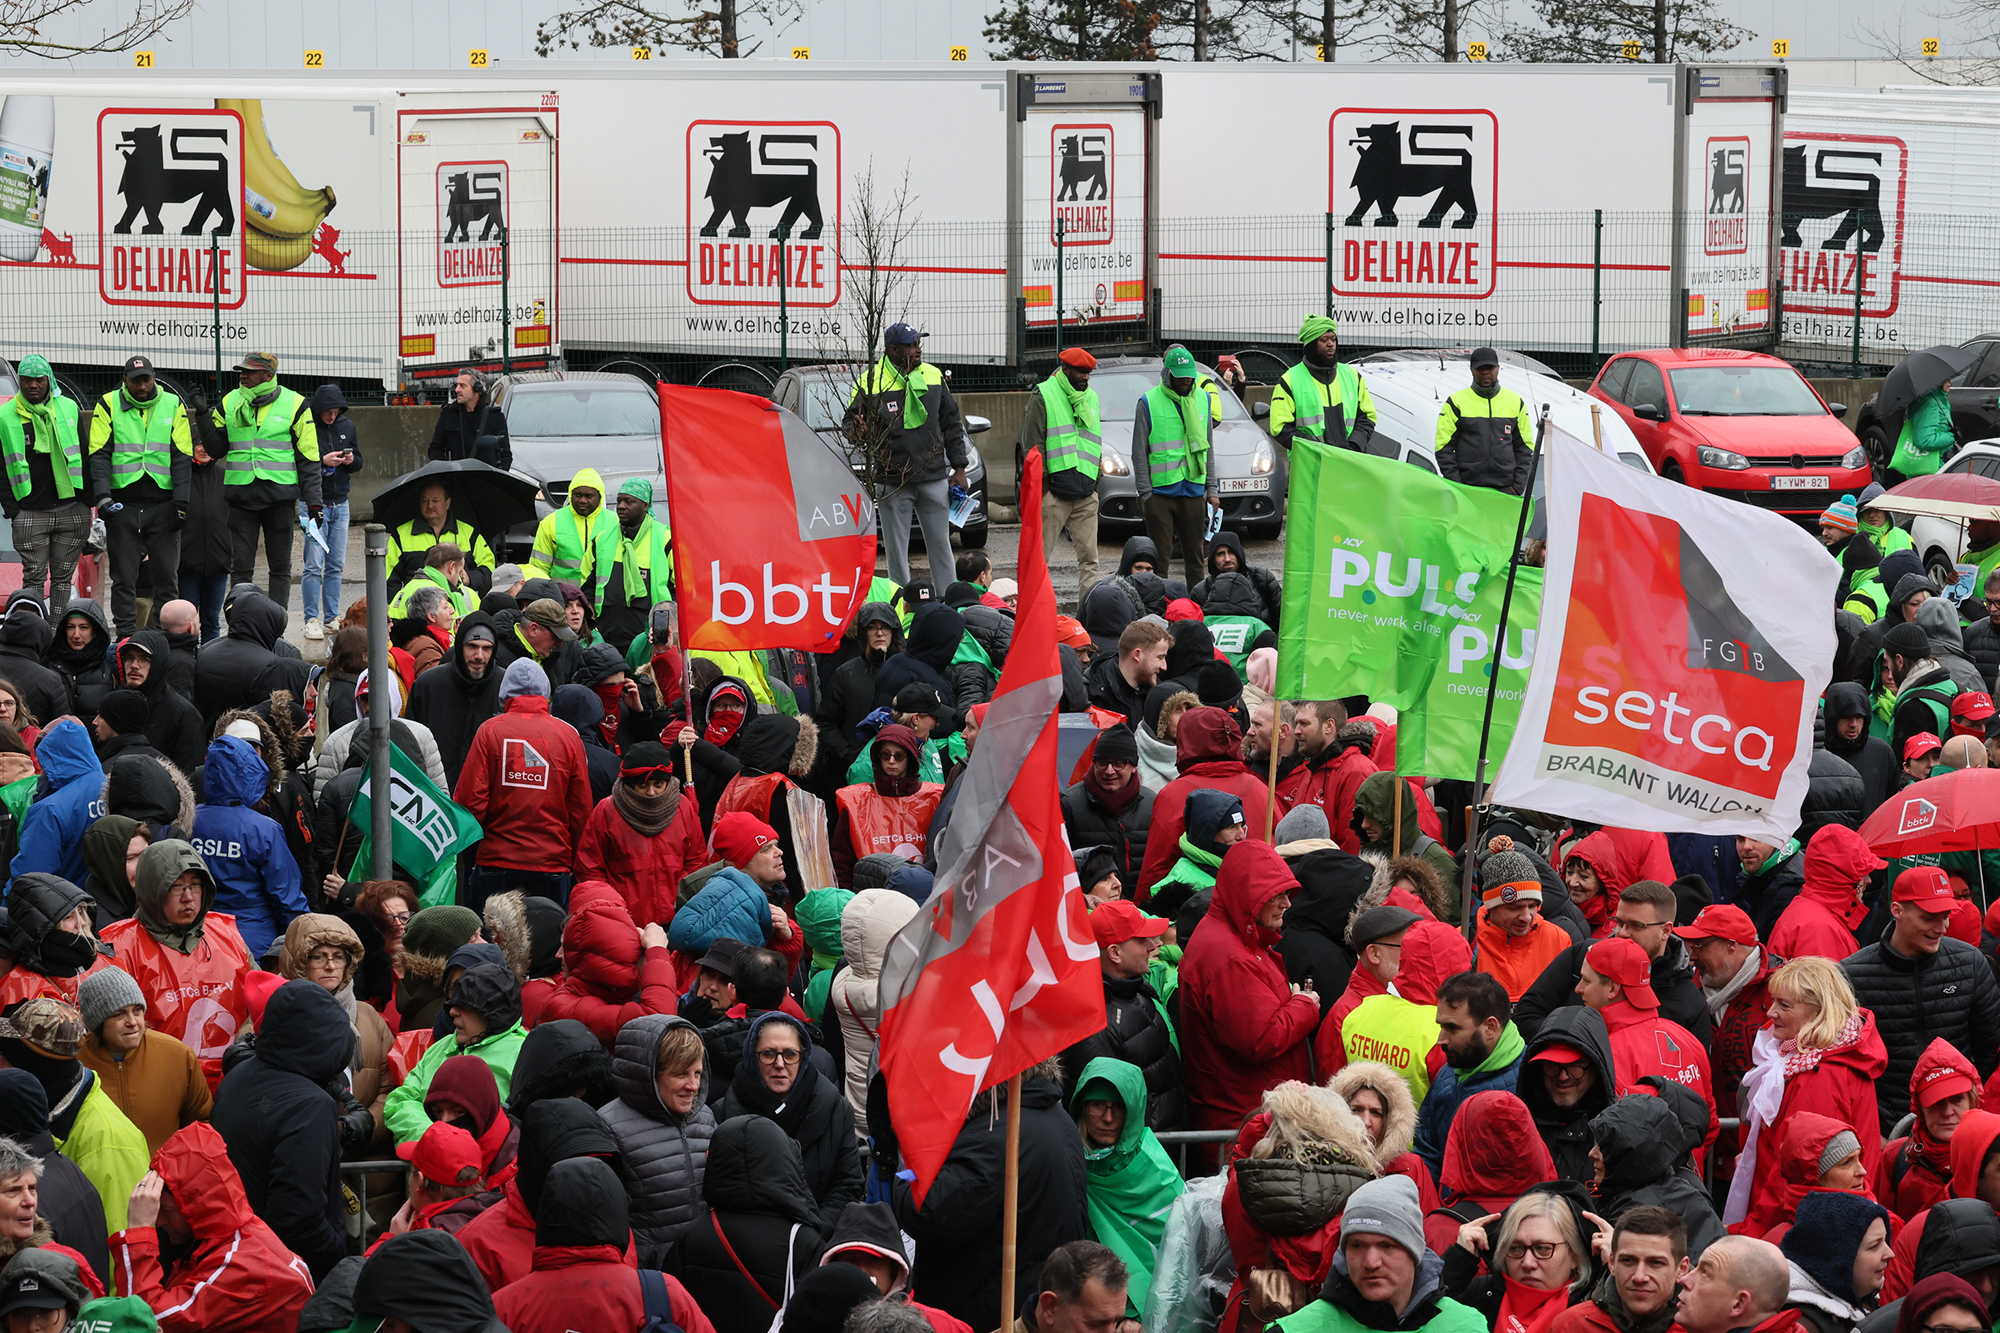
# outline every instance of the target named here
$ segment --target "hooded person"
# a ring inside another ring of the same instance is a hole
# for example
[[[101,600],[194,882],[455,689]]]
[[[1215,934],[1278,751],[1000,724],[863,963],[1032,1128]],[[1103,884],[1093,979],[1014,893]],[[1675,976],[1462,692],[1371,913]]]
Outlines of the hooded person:
[[[1144,1317],[1155,1261],[1172,1204],[1186,1189],[1185,1181],[1146,1121],[1147,1097],[1142,1071],[1126,1062],[1097,1056],[1082,1067],[1069,1103],[1082,1128],[1087,1175],[1087,1208],[1093,1234],[1125,1263],[1130,1279],[1127,1288],[1127,1308],[1133,1317]]]
[[[1428,797],[1418,792],[1410,781],[1382,771],[1366,777],[1356,791],[1351,828],[1360,836],[1360,851],[1375,851],[1387,856],[1420,856],[1430,863],[1446,883],[1454,882],[1457,871],[1450,852],[1437,840],[1442,828]],[[1395,831],[1395,814],[1391,800],[1401,801],[1401,844],[1391,851],[1389,843]]]
[[[592,804],[608,799],[616,782],[619,769],[617,753],[605,739],[603,727],[607,714],[602,702],[589,687],[576,683],[558,685],[551,696],[550,711],[553,717],[571,727],[581,741],[588,773]]]
[[[497,635],[491,615],[477,610],[461,619],[449,654],[440,665],[445,669],[423,673],[412,686],[403,717],[428,729],[435,743],[448,790],[456,785],[478,727],[500,710],[499,692],[503,674],[493,661]]]
[[[5,943],[13,958],[11,969],[0,980],[0,1008],[35,996],[48,996],[74,1005],[81,978],[108,965],[107,949],[93,934],[94,905],[74,884],[53,874],[17,874],[6,894]]]
[[[189,842],[171,837],[154,842],[140,857],[135,884],[137,914],[107,928],[104,938],[145,996],[148,1027],[185,1044],[199,1060],[212,1088],[222,1080],[222,1056],[247,1020],[248,1008],[243,979],[255,958],[228,914],[214,911],[219,889],[209,866]]]
[[[479,933],[482,923],[480,915],[456,904],[441,904],[414,912],[405,928],[398,957],[401,972],[396,984],[394,1005],[403,1032],[418,1032],[430,1029],[443,1009],[446,998],[445,977],[449,956]]]
[[[39,1081],[22,1069],[0,1069],[0,1136],[12,1141],[41,1163],[36,1205],[37,1230],[46,1225],[55,1242],[81,1254],[101,1283],[111,1278],[104,1206],[94,1186],[76,1164],[58,1152],[50,1131],[47,1097]]]
[[[203,646],[196,668],[195,706],[201,712],[205,732],[220,714],[231,709],[250,708],[278,689],[289,690],[295,698],[302,697],[309,673],[308,665],[298,658],[280,655],[275,649],[282,641],[287,618],[286,610],[259,591],[247,590],[236,596],[228,607],[228,634]]]
[[[572,1018],[582,1023],[608,1050],[625,1024],[647,1013],[670,1014],[676,1011],[676,976],[664,929],[650,922],[643,932],[636,926],[617,890],[599,881],[578,883],[570,899],[570,913],[563,929],[564,974],[542,1008],[540,1022]]]
[[[1892,1245],[1892,1256],[1880,1296],[1883,1303],[1861,1326],[1869,1333],[1886,1333],[1898,1327],[1898,1317],[1907,1297],[1927,1279],[1943,1274],[1953,1274],[1982,1292],[1993,1291],[2000,1279],[2000,1221],[1991,1206],[1978,1198],[1951,1198],[1921,1212],[1898,1231]]]
[[[589,1029],[574,1019],[556,1019],[540,1023],[528,1031],[513,1069],[507,1109],[517,1119],[535,1102],[551,1098],[574,1097],[593,1107],[604,1105],[615,1095],[610,1054]]]
[[[98,713],[103,696],[115,687],[109,665],[109,651],[113,637],[105,611],[96,600],[71,596],[43,660],[63,678],[73,705],[73,713],[87,725]]]
[[[1186,807],[1192,792],[1209,788],[1233,794],[1241,800],[1243,817],[1251,839],[1262,839],[1268,801],[1265,783],[1249,772],[1241,757],[1241,728],[1224,709],[1204,706],[1189,709],[1180,717],[1176,739],[1178,776],[1156,795],[1148,827],[1146,850],[1136,887],[1136,901],[1145,906],[1154,884],[1165,877],[1180,856],[1180,838],[1186,830]]]
[[[906,686],[914,684],[935,688],[939,699],[950,700],[957,697],[948,672],[967,630],[961,613],[939,602],[921,605],[909,626],[907,642],[902,652],[891,656],[875,674],[872,708],[892,707],[897,694]],[[956,728],[955,716],[941,717],[938,734],[947,734]]]
[[[361,1264],[353,1282],[351,1312],[360,1328],[386,1326],[386,1319],[399,1319],[404,1327],[424,1333],[509,1333],[505,1325],[495,1317],[492,1297],[473,1262],[451,1234],[436,1230],[423,1230],[385,1238]],[[309,1327],[302,1318],[300,1329]]]
[[[1154,883],[1147,904],[1149,911],[1172,920],[1185,908],[1191,908],[1197,922],[1211,898],[1216,872],[1228,847],[1243,839],[1249,832],[1240,798],[1230,792],[1204,788],[1190,792],[1183,810],[1185,829],[1178,841],[1180,856],[1168,873]],[[1183,946],[1193,936],[1190,929],[1179,936]]]
[[[1567,1007],[1554,1011],[1527,1043],[1517,1082],[1517,1095],[1525,1104],[1554,1165],[1553,1176],[1587,1182],[1593,1178],[1591,1120],[1609,1106],[1616,1095],[1615,1061],[1604,1019],[1594,1010],[1583,1007]]]
[[[1805,848],[1803,888],[1781,914],[1766,943],[1774,955],[1787,959],[1817,956],[1841,961],[1860,947],[1856,934],[1870,911],[1859,895],[1886,864],[1852,828],[1832,824],[1813,833]]]
[[[885,888],[858,891],[842,912],[841,943],[847,966],[831,980],[828,1003],[841,1029],[843,1060],[843,1090],[856,1116],[857,1133],[868,1135],[867,1098],[869,1075],[874,1066],[880,1028],[879,988],[884,958],[890,942],[916,914],[919,906],[904,894]]]
[[[1274,1325],[1283,1333],[1477,1333],[1487,1324],[1480,1314],[1444,1294],[1442,1284],[1443,1260],[1425,1244],[1421,1210],[1414,1185],[1404,1178],[1390,1177],[1360,1185],[1349,1197],[1340,1224],[1340,1235],[1318,1298]]]
[[[1872,1182],[1874,1196],[1905,1222],[1951,1195],[1951,1142],[1964,1115],[1981,1104],[1981,1082],[1975,1065],[1943,1038],[1935,1038],[1920,1055],[1910,1080],[1910,1104],[1914,1113],[1908,1134],[1885,1144]]]
[[[1315,805],[1300,805],[1279,821],[1274,832],[1275,844],[1299,882],[1278,948],[1293,982],[1312,981],[1324,1014],[1329,1012],[1346,988],[1356,967],[1355,953],[1349,946],[1347,931],[1357,904],[1372,886],[1374,868],[1330,842],[1330,826],[1323,810]]]
[[[36,595],[23,587],[7,597],[5,615],[0,618],[0,673],[16,686],[34,716],[44,724],[70,713],[73,705],[67,681],[60,672],[46,665],[43,658],[55,636]]]
[[[395,1077],[388,1060],[395,1039],[382,1015],[371,1006],[357,999],[354,986],[363,954],[362,941],[342,918],[321,914],[309,914],[295,919],[287,928],[280,954],[278,973],[288,980],[307,978],[327,990],[346,1013],[357,1044],[346,1067],[349,1085],[358,1104],[369,1109],[373,1127],[365,1142],[343,1145],[356,1152],[377,1142],[384,1128],[383,1107]]]
[[[344,1079],[356,1038],[350,1020],[334,997],[316,982],[300,979],[281,985],[265,1005],[255,1052],[224,1077],[210,1121],[222,1137],[252,1209],[311,1270],[317,1280],[346,1255],[346,1209],[341,1180],[337,1105],[327,1085]]]
[[[667,1255],[663,1270],[677,1278],[714,1321],[718,1333],[764,1333],[788,1298],[795,1279],[813,1264],[821,1247],[817,1207],[805,1180],[797,1146],[777,1125],[761,1116],[745,1116],[723,1123],[712,1136],[702,1187],[706,1208]]]
[[[871,749],[873,781],[841,787],[836,794],[837,813],[829,835],[833,864],[840,887],[852,888],[854,863],[871,854],[889,851],[921,864],[928,848],[930,826],[943,792],[941,784],[921,781],[917,769],[924,745],[912,730],[896,722],[881,727]]]
[[[738,1116],[753,1115],[771,1119],[797,1143],[807,1184],[818,1204],[818,1224],[822,1234],[830,1234],[843,1208],[864,1196],[864,1170],[858,1154],[854,1112],[837,1087],[805,1061],[813,1045],[808,1025],[775,1010],[755,1019],[744,1036],[743,1053],[717,1113],[723,1123]]]
[[[470,968],[457,978],[449,996],[454,1029],[449,1039],[435,1040],[403,1083],[390,1093],[383,1110],[387,1128],[399,1144],[416,1140],[431,1121],[423,1107],[430,1080],[445,1060],[456,1054],[478,1055],[492,1070],[497,1088],[503,1100],[509,1093],[513,1069],[526,1034],[520,1022],[520,987],[510,972],[500,963],[484,963]]]
[[[1895,755],[1886,740],[1870,734],[1868,723],[1871,714],[1866,691],[1860,685],[1847,681],[1837,681],[1826,692],[1823,714],[1826,729],[1825,746],[1828,752],[1844,760],[1857,771],[1863,782],[1863,814],[1864,819],[1892,795],[1900,785],[1901,773]],[[1858,725],[1840,726],[1849,719],[1858,719]]]
[[[1368,996],[1344,1016],[1336,1034],[1329,1035],[1323,1028],[1315,1043],[1319,1066],[1333,1070],[1350,1060],[1378,1060],[1395,1067],[1408,1083],[1414,1099],[1425,1102],[1434,1075],[1444,1065],[1445,1055],[1439,1045],[1438,990],[1447,979],[1470,969],[1471,955],[1461,933],[1440,922],[1419,920],[1402,933],[1401,962],[1391,990]]]
[[[534,1247],[535,1218],[548,1175],[556,1164],[573,1158],[598,1157],[617,1167],[618,1148],[596,1112],[575,1098],[554,1098],[534,1103],[522,1116],[518,1173],[505,1184],[501,1199],[453,1233],[470,1254],[494,1293],[529,1272]],[[622,1252],[629,1266],[637,1256],[630,1241]]]
[[[82,836],[91,823],[106,812],[102,805],[103,771],[87,730],[73,719],[56,715],[36,744],[35,753],[47,790],[31,805],[21,825],[11,871],[14,876],[32,873],[54,874],[74,883],[82,880],[86,872],[82,851]]]
[[[910,1269],[901,1233],[890,1205],[883,1202],[849,1204],[843,1211],[818,1263],[822,1268],[833,1265],[858,1267],[870,1277],[880,1297],[898,1299],[924,1316],[930,1322],[935,1333],[970,1333],[970,1327],[946,1312],[916,1300],[910,1284]]]
[[[1600,1168],[1593,1188],[1603,1216],[1616,1218],[1634,1206],[1649,1205],[1664,1207],[1683,1219],[1687,1227],[1687,1255],[1696,1260],[1707,1246],[1726,1234],[1700,1178],[1683,1165],[1690,1150],[1700,1144],[1700,1134],[1689,1144],[1671,1106],[1659,1096],[1635,1093],[1621,1097],[1590,1121]]]
[[[1815,1333],[1849,1333],[1874,1307],[1890,1257],[1889,1231],[1892,1221],[1888,1210],[1864,1196],[1835,1192],[1814,1192],[1799,1203],[1795,1224],[1779,1244],[1790,1264],[1791,1282],[1788,1308],[1798,1312],[1800,1328]]]
[[[216,882],[215,907],[232,914],[237,929],[252,957],[260,957],[293,917],[310,910],[302,888],[301,871],[277,822],[253,808],[266,794],[269,769],[253,748],[239,737],[225,735],[210,744],[205,770],[205,801],[197,807],[193,843],[203,855]]]
[[[542,1009],[562,974],[562,932],[568,916],[560,904],[544,897],[514,891],[487,899],[483,920],[485,937],[501,949],[504,960],[522,986],[523,1023],[531,1027],[539,1021]]]
[[[186,774],[202,762],[207,732],[203,729],[201,715],[192,702],[171,685],[168,668],[174,659],[165,633],[154,628],[135,633],[117,646],[118,680],[120,687],[143,695],[148,708],[143,730],[153,747]]]
[[[848,632],[854,640],[855,654],[842,662],[823,681],[813,716],[822,747],[822,767],[826,773],[845,774],[863,746],[855,729],[874,709],[875,679],[883,664],[904,649],[903,623],[889,602],[871,600],[860,607]]]
[[[499,1200],[502,1189],[517,1174],[521,1131],[519,1122],[506,1111],[490,1067],[476,1055],[452,1055],[439,1065],[424,1095],[423,1112],[433,1122],[446,1121],[460,1125],[475,1138],[481,1157],[481,1176],[488,1189],[464,1201],[463,1216],[454,1228]],[[415,1150],[399,1148],[396,1155]]]
[[[703,1046],[698,1029],[682,1017],[650,1014],[629,1023],[619,1032],[612,1063],[617,1098],[603,1106],[601,1115],[616,1144],[620,1171],[632,1203],[632,1218],[636,1243],[649,1252],[663,1251],[702,1214],[702,1176],[717,1117],[708,1104]]]
[[[1180,966],[1180,1036],[1195,1129],[1231,1128],[1259,1105],[1263,1092],[1287,1080],[1312,1081],[1312,1034],[1320,1019],[1318,1001],[1310,991],[1294,992],[1275,947],[1296,880],[1269,843],[1245,841],[1234,845],[1223,858],[1204,925],[1187,944]]]
[[[822,888],[807,893],[796,905],[795,918],[806,946],[804,984],[799,989],[799,1003],[808,1021],[817,1025],[823,1034],[831,1032],[831,1041],[838,1046],[840,1036],[837,1022],[829,1020],[827,1002],[835,974],[844,967],[844,947],[842,939],[842,919],[846,907],[856,895],[852,891],[838,888]],[[836,1078],[845,1081],[839,1070],[841,1061],[835,1058]]]
[[[1838,1191],[1873,1199],[1869,1176],[1857,1132],[1838,1119],[1803,1111],[1788,1118],[1774,1146],[1780,1160],[1781,1201],[1775,1212],[1764,1215],[1778,1219],[1761,1236],[1777,1244],[1793,1224],[1792,1220],[1801,1201],[1811,1193]]]
[[[127,863],[136,868],[136,858],[128,855],[136,838],[143,847],[153,839],[154,832],[140,822],[121,815],[105,815],[92,823],[83,835],[85,861],[89,872],[81,887],[94,904],[100,933],[115,921],[130,917],[135,909],[134,890]]]
[[[314,1285],[306,1266],[255,1212],[219,1133],[207,1123],[197,1123],[180,1130],[152,1158],[152,1174],[132,1196],[129,1223],[111,1237],[111,1252],[121,1289],[144,1300],[160,1320],[161,1333],[255,1333],[294,1325]]]

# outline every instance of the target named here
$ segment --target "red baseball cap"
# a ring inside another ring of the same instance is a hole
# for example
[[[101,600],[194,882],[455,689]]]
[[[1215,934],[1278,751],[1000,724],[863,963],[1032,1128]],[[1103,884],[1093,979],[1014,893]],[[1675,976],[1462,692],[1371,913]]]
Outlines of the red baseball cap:
[[[1584,1055],[1574,1047],[1557,1043],[1553,1043],[1530,1057],[1530,1062],[1545,1061],[1561,1064],[1580,1063],[1585,1059]]]
[[[1895,881],[1892,897],[1893,903],[1911,903],[1928,912],[1940,912],[1952,910],[1956,901],[1947,873],[1941,867],[1933,866],[1914,866],[1903,871]]]
[[[1981,1085],[1966,1069],[1951,1065],[1940,1065],[1927,1071],[1915,1090],[1916,1099],[1921,1106],[1929,1107],[1940,1101],[1963,1093],[1977,1091]]]
[[[484,1158],[477,1140],[466,1130],[455,1123],[437,1122],[429,1126],[417,1140],[398,1144],[396,1153],[426,1179],[448,1187],[475,1183],[481,1178]]]
[[[1963,692],[1955,697],[1950,708],[1950,716],[1955,720],[1981,721],[1995,716],[1996,710],[1992,697],[1986,692]]]
[[[1639,1008],[1656,1009],[1659,1003],[1651,985],[1651,961],[1642,947],[1630,939],[1609,938],[1592,945],[1586,956],[1591,968],[1600,976],[1621,986],[1626,999]]]
[[[1741,908],[1726,904],[1713,904],[1703,908],[1689,925],[1674,928],[1674,934],[1686,940],[1717,938],[1748,946],[1755,946],[1759,941],[1754,924],[1749,916]]]
[[[1120,899],[1097,905],[1089,914],[1096,941],[1101,948],[1139,938],[1155,938],[1164,934],[1171,924],[1169,920],[1145,915],[1133,902]]]
[[[1906,742],[1902,757],[1906,761],[1934,751],[1940,751],[1943,743],[1938,736],[1932,733],[1920,733],[1910,737]]]

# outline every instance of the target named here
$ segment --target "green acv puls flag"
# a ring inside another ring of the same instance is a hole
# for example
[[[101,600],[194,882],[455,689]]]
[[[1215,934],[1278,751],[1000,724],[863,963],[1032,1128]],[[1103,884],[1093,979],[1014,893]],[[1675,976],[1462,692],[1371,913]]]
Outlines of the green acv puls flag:
[[[395,865],[432,881],[441,867],[449,871],[456,856],[483,838],[483,831],[473,814],[455,803],[428,778],[417,763],[396,746],[390,746],[393,858]],[[355,860],[358,868],[366,869],[372,829],[372,776],[363,782],[350,808],[350,821],[365,837]]]
[[[1521,500],[1487,488],[1460,485],[1396,459],[1365,455],[1304,440],[1293,443],[1277,691],[1284,698],[1327,698],[1361,694],[1399,709],[1398,769],[1442,777],[1472,778],[1485,699],[1483,684]],[[1531,637],[1540,600],[1519,581],[1508,634],[1509,666],[1520,656],[1522,626]],[[1496,706],[1495,735],[1512,729],[1526,672],[1503,669],[1501,705]]]

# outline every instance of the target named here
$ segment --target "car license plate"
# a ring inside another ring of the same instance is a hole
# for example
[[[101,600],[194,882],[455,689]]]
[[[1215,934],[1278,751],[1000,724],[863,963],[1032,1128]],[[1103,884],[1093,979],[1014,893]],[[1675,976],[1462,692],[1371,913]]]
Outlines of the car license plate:
[[[1815,475],[1811,476],[1797,476],[1775,477],[1771,478],[1771,490],[1824,490],[1830,488],[1830,479],[1825,476]]]
[[[1270,482],[1268,477],[1250,477],[1252,478],[1219,479],[1218,486],[1219,493],[1241,493],[1264,492],[1269,490]]]

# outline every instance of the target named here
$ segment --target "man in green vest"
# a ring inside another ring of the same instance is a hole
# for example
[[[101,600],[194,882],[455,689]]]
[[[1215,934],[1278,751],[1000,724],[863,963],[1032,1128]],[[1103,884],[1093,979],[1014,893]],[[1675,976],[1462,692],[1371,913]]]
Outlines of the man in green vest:
[[[427,482],[418,495],[419,516],[390,529],[387,552],[389,592],[394,596],[424,568],[428,552],[437,545],[450,544],[459,547],[466,560],[466,579],[476,591],[485,592],[495,566],[494,554],[483,538],[466,523],[450,519],[452,500],[449,489],[440,481]]]
[[[622,483],[616,499],[617,528],[613,563],[597,589],[599,607],[597,627],[605,642],[625,652],[635,639],[646,632],[651,607],[674,599],[674,580],[670,554],[671,528],[652,516],[653,487],[645,478],[633,478]]]
[[[1180,540],[1186,583],[1191,587],[1200,580],[1209,511],[1221,509],[1217,484],[1209,465],[1212,418],[1209,394],[1195,385],[1199,369],[1187,348],[1172,347],[1163,360],[1162,383],[1143,394],[1135,409],[1130,452],[1133,474],[1147,536],[1154,542],[1163,562],[1170,561],[1176,535]]]
[[[843,421],[848,434],[874,459],[874,494],[877,503],[880,539],[890,579],[900,587],[910,583],[909,544],[913,519],[922,532],[933,584],[943,587],[953,567],[948,516],[951,485],[967,488],[970,445],[961,412],[942,371],[923,360],[920,330],[900,321],[883,332],[884,356],[855,383]]]
[[[79,404],[62,393],[44,356],[33,354],[23,358],[18,367],[20,393],[9,403],[0,405],[0,460],[4,460],[7,485],[0,492],[0,507],[12,522],[13,544],[21,556],[23,586],[56,610],[67,604],[71,582],[88,532],[89,515],[82,475],[83,452],[78,428]]]
[[[1020,436],[1024,458],[1031,449],[1043,452],[1045,463],[1041,526],[1046,559],[1051,559],[1059,536],[1067,527],[1079,575],[1079,601],[1099,579],[1097,534],[1099,513],[1097,488],[1102,461],[1101,409],[1097,393],[1088,384],[1097,359],[1086,350],[1072,347],[1062,351],[1056,371],[1041,383],[1025,409]]]
[[[1532,459],[1534,427],[1527,403],[1520,394],[1499,384],[1499,356],[1493,347],[1479,347],[1471,354],[1472,385],[1451,394],[1443,406],[1436,429],[1435,450],[1440,473],[1448,480],[1519,496],[1526,486]]]
[[[238,584],[252,581],[260,530],[269,568],[268,595],[280,608],[288,606],[296,505],[302,501],[313,524],[323,521],[318,436],[306,398],[276,382],[277,359],[272,353],[250,353],[236,368],[240,386],[225,397],[215,421],[226,433],[229,447],[225,460],[224,489],[230,508],[230,526],[233,540],[232,579]]]
[[[583,468],[571,478],[566,504],[541,520],[532,542],[531,560],[525,571],[530,579],[541,578],[575,583],[588,594],[614,558],[617,519],[603,504],[604,482],[595,468]]]
[[[479,609],[480,595],[468,585],[463,548],[445,541],[429,548],[415,577],[389,599],[389,610],[392,620],[404,616],[412,596],[427,586],[443,590],[457,615],[461,618]]]
[[[93,411],[89,448],[92,496],[105,525],[112,584],[112,615],[120,639],[152,621],[152,609],[178,596],[179,532],[187,516],[191,494],[193,442],[188,410],[178,396],[158,386],[152,362],[136,354],[125,363],[123,386],[101,397]],[[145,598],[145,615],[141,615],[139,597]]]
[[[1338,364],[1337,324],[1330,316],[1314,315],[1304,318],[1298,337],[1303,349],[1303,360],[1286,371],[1273,390],[1267,427],[1278,444],[1289,449],[1295,437],[1343,446],[1359,452],[1369,452],[1378,414],[1364,378],[1352,365]]]

